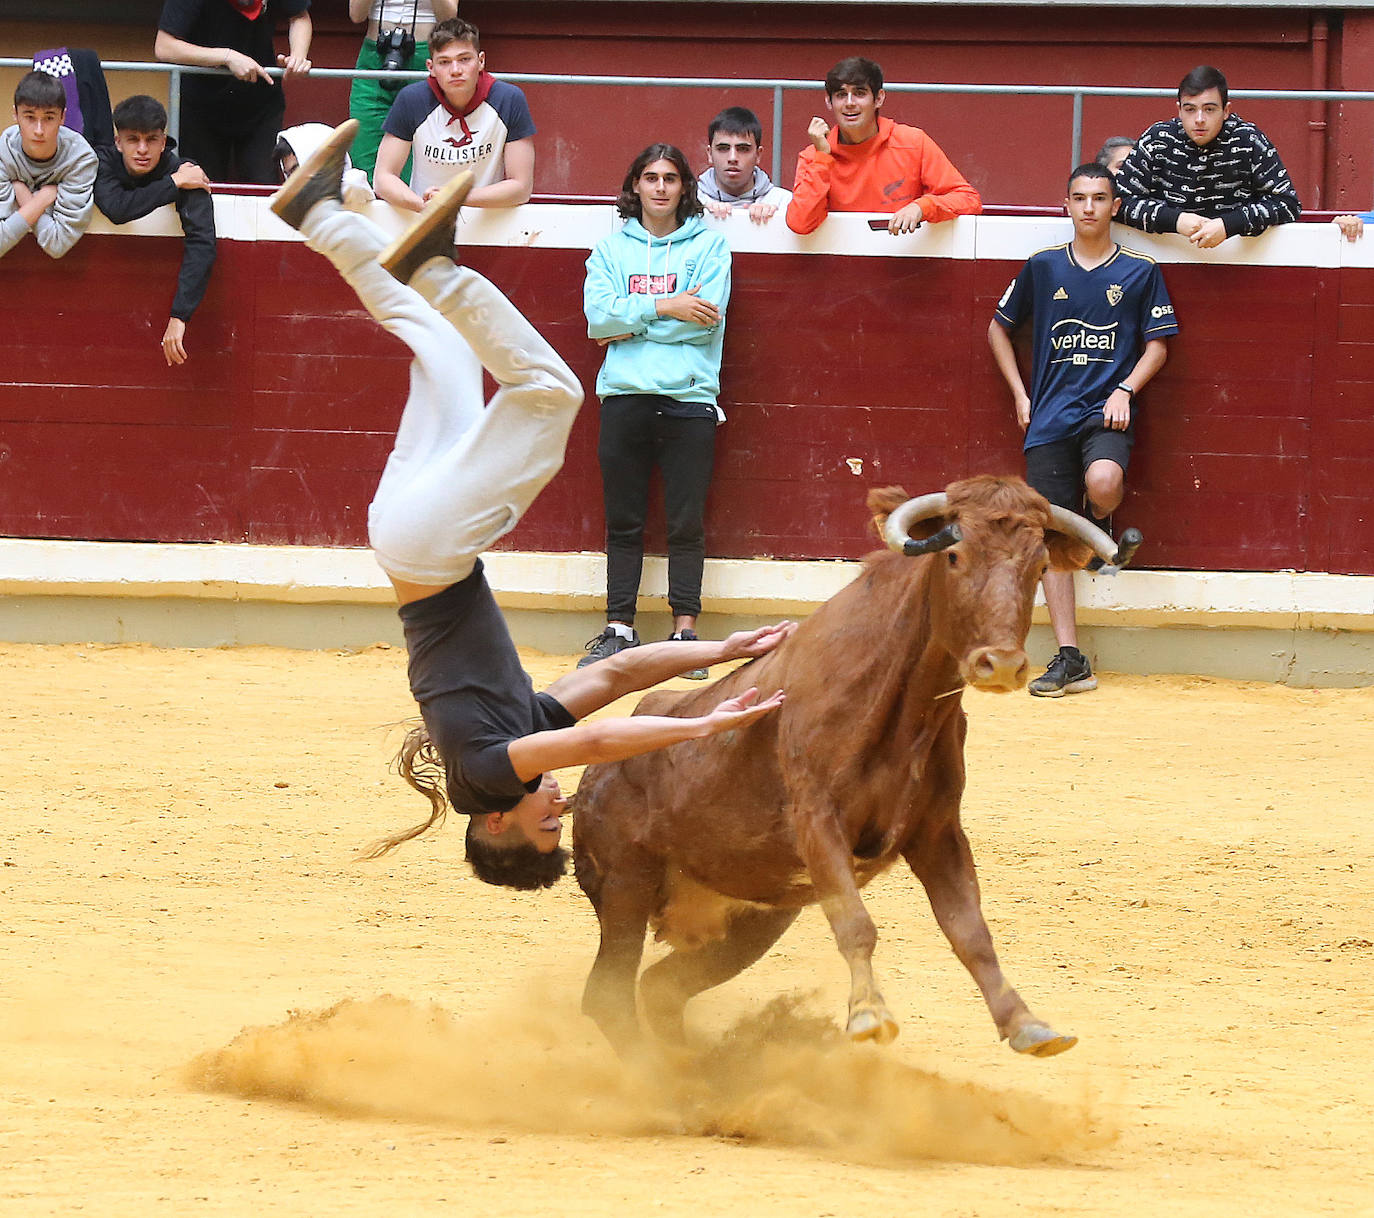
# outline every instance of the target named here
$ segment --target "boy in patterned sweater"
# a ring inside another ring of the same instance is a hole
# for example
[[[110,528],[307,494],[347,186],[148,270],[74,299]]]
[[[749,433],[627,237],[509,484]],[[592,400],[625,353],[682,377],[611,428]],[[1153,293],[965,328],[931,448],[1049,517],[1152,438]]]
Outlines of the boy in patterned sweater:
[[[1225,76],[1214,67],[1200,65],[1183,78],[1178,91],[1178,118],[1154,124],[1141,137],[1118,171],[1117,184],[1122,203],[1118,219],[1124,224],[1150,232],[1178,232],[1199,248],[1213,248],[1232,236],[1257,236],[1272,225],[1297,221],[1302,207],[1287,171],[1274,146],[1256,126],[1231,113]]]

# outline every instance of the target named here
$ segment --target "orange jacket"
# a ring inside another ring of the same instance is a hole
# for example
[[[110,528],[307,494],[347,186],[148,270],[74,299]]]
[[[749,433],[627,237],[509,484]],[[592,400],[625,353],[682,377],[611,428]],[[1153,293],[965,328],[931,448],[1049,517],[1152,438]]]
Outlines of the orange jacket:
[[[811,233],[822,223],[830,210],[892,213],[913,202],[919,202],[926,223],[938,223],[962,214],[976,214],[982,211],[981,197],[923,130],[879,116],[877,135],[858,144],[840,144],[836,127],[828,133],[829,152],[823,153],[810,145],[799,154],[793,196],[785,214],[788,227],[799,234]]]

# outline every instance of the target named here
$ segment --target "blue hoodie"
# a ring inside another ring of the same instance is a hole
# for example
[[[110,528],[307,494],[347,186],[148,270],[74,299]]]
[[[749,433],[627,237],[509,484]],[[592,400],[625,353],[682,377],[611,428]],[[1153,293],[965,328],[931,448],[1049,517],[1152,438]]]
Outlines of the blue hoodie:
[[[694,216],[665,238],[653,238],[636,219],[628,219],[621,230],[599,241],[588,259],[583,298],[589,337],[596,339],[627,334],[631,337],[609,344],[595,388],[599,398],[630,394],[655,394],[712,408],[720,422],[725,417],[717,405],[725,316],[731,285],[731,252],[723,236]],[[698,285],[700,298],[714,303],[721,313],[720,323],[710,327],[657,315],[655,299],[676,295]]]

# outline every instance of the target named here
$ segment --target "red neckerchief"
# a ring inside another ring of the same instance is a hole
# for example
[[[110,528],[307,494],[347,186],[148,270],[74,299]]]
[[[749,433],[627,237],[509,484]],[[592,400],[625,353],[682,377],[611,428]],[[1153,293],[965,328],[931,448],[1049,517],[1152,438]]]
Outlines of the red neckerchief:
[[[479,75],[475,92],[466,107],[461,110],[456,109],[449,103],[437,81],[433,76],[428,77],[428,84],[434,97],[450,116],[450,122],[461,119],[472,112],[479,106],[485,102],[495,82],[495,77],[483,70]],[[229,0],[234,4],[236,0]],[[466,132],[466,123],[463,128]]]
[[[257,20],[266,7],[267,0],[225,0],[235,11],[250,21]]]

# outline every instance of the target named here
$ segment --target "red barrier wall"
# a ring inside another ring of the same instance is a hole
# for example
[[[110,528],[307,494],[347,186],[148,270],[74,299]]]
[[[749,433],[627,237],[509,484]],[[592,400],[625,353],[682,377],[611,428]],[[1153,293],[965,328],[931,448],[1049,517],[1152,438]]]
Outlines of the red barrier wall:
[[[0,263],[6,321],[0,332],[0,532],[14,536],[365,545],[365,513],[405,397],[407,350],[372,323],[327,263],[296,242],[224,241],[209,295],[187,333],[192,362],[177,370],[163,366],[157,347],[181,250],[177,239],[88,234],[56,270],[27,240]],[[725,411],[708,526],[712,556],[853,557],[870,548],[862,501],[865,487],[897,481],[920,493],[972,472],[1020,472],[1019,438],[984,339],[993,305],[1018,265],[1012,261],[737,253],[724,368]],[[1146,531],[1142,565],[1207,569],[1297,569],[1374,574],[1374,548],[1365,491],[1374,475],[1374,424],[1367,406],[1374,373],[1374,268],[1180,265],[1164,268],[1183,328],[1167,366],[1145,396],[1127,500],[1117,519]],[[582,250],[476,247],[464,257],[498,281],[571,363],[589,390],[563,469],[507,544],[518,549],[599,550],[602,527],[592,388],[600,352],[586,339],[580,305]]]

